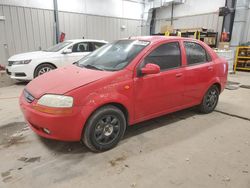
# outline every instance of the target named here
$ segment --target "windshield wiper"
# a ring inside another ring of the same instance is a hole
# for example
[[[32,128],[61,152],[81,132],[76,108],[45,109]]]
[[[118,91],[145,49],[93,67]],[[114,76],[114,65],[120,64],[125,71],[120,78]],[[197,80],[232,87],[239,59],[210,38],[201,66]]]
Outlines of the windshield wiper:
[[[104,70],[100,68],[93,65],[87,64],[89,65],[82,65],[86,68],[92,69],[99,70],[103,71]]]

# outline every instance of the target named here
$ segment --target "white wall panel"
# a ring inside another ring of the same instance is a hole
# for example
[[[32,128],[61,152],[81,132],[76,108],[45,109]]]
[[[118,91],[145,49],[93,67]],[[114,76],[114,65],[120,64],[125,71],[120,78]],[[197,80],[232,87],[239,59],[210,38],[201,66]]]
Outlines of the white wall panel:
[[[86,37],[87,33],[87,28],[86,24],[87,26],[86,21],[87,23],[86,15],[79,14],[79,21],[80,27],[80,31],[82,35],[82,37]]]
[[[26,23],[24,13],[24,8],[20,7],[17,7],[18,20],[20,32],[21,46],[21,51],[23,50],[27,51],[29,50],[28,45],[28,40],[27,36]]]
[[[123,1],[123,7],[122,5],[123,10],[123,14],[122,17],[134,19],[134,18],[139,19],[143,18],[142,17],[142,14],[144,10],[144,8],[143,4],[141,4],[133,2],[127,1]]]
[[[45,20],[46,29],[47,37],[46,35],[47,41],[47,46],[52,46],[55,42],[56,41],[55,38],[54,20],[54,13],[52,11],[48,11],[44,14]]]
[[[62,12],[58,12],[59,23],[60,29],[59,30],[60,32],[64,32],[65,30],[65,24],[64,13]]]
[[[16,52],[14,42],[15,42],[14,38],[14,34],[13,33],[15,32],[12,27],[11,16],[10,11],[10,7],[8,6],[3,6],[3,13],[5,17],[4,25],[5,25],[6,42],[8,46],[7,45],[9,53],[9,54],[14,53]]]
[[[70,36],[70,16],[69,15],[71,14],[67,13],[63,13],[64,21],[64,30],[60,30],[65,33],[66,33],[66,40],[68,38],[72,38],[72,36]],[[59,26],[60,28],[60,25]]]
[[[34,50],[39,50],[40,47],[41,49],[41,44],[40,31],[38,17],[38,10],[36,9],[31,9],[31,13],[32,23],[33,30],[34,46],[35,44]]]
[[[69,28],[69,32],[72,39],[77,38],[79,37],[77,35],[78,31],[76,30],[77,24],[78,26],[77,21],[75,17],[75,14],[68,13],[69,19],[69,25],[70,23]]]
[[[187,1],[183,4],[175,5],[174,8],[174,17],[180,17],[193,15],[197,14],[205,14],[218,11],[219,7],[225,6],[225,0],[199,0],[201,1],[195,0],[185,0]],[[171,12],[171,6],[166,6],[168,7],[161,8],[157,10],[156,14],[156,18],[160,19],[163,18],[170,18]]]
[[[53,9],[53,0],[0,0],[0,4],[5,5],[19,6],[26,7],[34,8],[49,9]]]
[[[0,62],[5,62],[5,64],[7,60],[7,56],[5,48],[5,44],[7,43],[6,38],[5,26],[5,22],[2,20],[0,20]],[[0,8],[0,16],[3,16],[4,15],[3,11],[3,7],[1,5]]]
[[[61,11],[73,12],[84,13],[86,8],[85,9],[85,4],[86,0],[58,0],[58,9]]]
[[[87,0],[85,6],[86,7],[85,11],[87,11],[84,13],[95,15],[111,16],[114,17],[123,17],[122,9],[123,3],[123,1],[121,0],[107,0],[103,1],[97,0]]]
[[[47,45],[46,39],[47,41],[46,35],[47,37],[46,32],[45,26],[46,27],[44,20],[44,11],[40,9],[37,10],[38,16],[38,24],[39,28],[40,40],[41,47],[42,49],[46,49]]]
[[[30,51],[34,49],[35,49],[35,43],[34,39],[33,28],[31,13],[31,9],[24,9],[24,15],[26,22],[26,27],[28,39],[27,38],[28,46],[28,51]]]
[[[17,11],[17,7],[10,7],[10,11],[11,21],[10,19],[11,25],[11,29],[13,33],[13,37],[15,49],[16,53],[20,53],[22,51],[20,30],[19,25]]]
[[[245,27],[246,29],[244,33],[243,41],[245,42],[250,41],[250,9],[248,9],[247,17],[246,21],[247,20],[246,26]],[[250,7],[250,2],[249,5]]]
[[[114,17],[125,18],[136,19],[140,19],[143,12],[143,0],[137,0],[139,1],[134,0],[130,1],[131,0],[58,0],[58,7],[59,11],[69,12],[82,13],[87,14],[98,15]],[[17,6],[44,9],[53,10],[53,0],[0,0],[0,4],[6,5]]]

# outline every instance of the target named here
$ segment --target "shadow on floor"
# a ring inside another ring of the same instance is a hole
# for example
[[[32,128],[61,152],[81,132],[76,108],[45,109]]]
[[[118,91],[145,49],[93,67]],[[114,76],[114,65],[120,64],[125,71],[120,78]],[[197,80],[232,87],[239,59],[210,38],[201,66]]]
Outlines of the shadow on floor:
[[[164,126],[168,126],[172,125],[177,122],[193,116],[197,114],[197,110],[194,108],[192,108],[166,115],[136,124],[127,128],[126,132],[122,141],[123,143],[127,143],[125,142],[132,137],[139,135],[152,130],[160,128]],[[47,139],[40,137],[39,138],[41,141],[46,147],[54,152],[58,153],[77,153],[90,152],[90,150],[80,142],[65,142]],[[116,147],[119,147],[119,143],[118,146]]]
[[[0,72],[0,88],[2,87],[6,87],[14,85],[27,85],[29,81],[18,81],[10,78],[10,76],[5,73],[7,72],[1,71]]]
[[[19,85],[22,86],[23,85],[24,86],[28,84],[30,82],[28,81],[17,81],[16,80],[15,85]]]

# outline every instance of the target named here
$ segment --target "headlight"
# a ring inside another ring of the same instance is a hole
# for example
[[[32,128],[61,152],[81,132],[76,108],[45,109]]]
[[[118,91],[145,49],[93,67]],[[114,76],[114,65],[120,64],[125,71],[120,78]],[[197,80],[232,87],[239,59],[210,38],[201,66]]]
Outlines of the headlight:
[[[69,96],[59,95],[47,94],[43,96],[38,100],[37,104],[49,107],[62,108],[68,108],[73,106],[73,98]]]
[[[14,60],[13,65],[17,65],[28,64],[32,61],[30,60],[23,60],[19,61],[15,61]]]

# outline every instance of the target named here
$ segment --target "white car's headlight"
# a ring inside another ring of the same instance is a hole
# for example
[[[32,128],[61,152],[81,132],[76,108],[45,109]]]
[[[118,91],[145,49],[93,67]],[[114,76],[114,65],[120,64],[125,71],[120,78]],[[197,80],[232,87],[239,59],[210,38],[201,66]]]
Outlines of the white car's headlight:
[[[38,100],[37,104],[49,107],[62,108],[68,108],[73,106],[73,98],[69,96],[60,95],[46,94],[47,95],[44,95]]]
[[[15,61],[14,60],[13,65],[20,65],[24,64],[28,64],[33,60],[23,60],[19,61]]]

